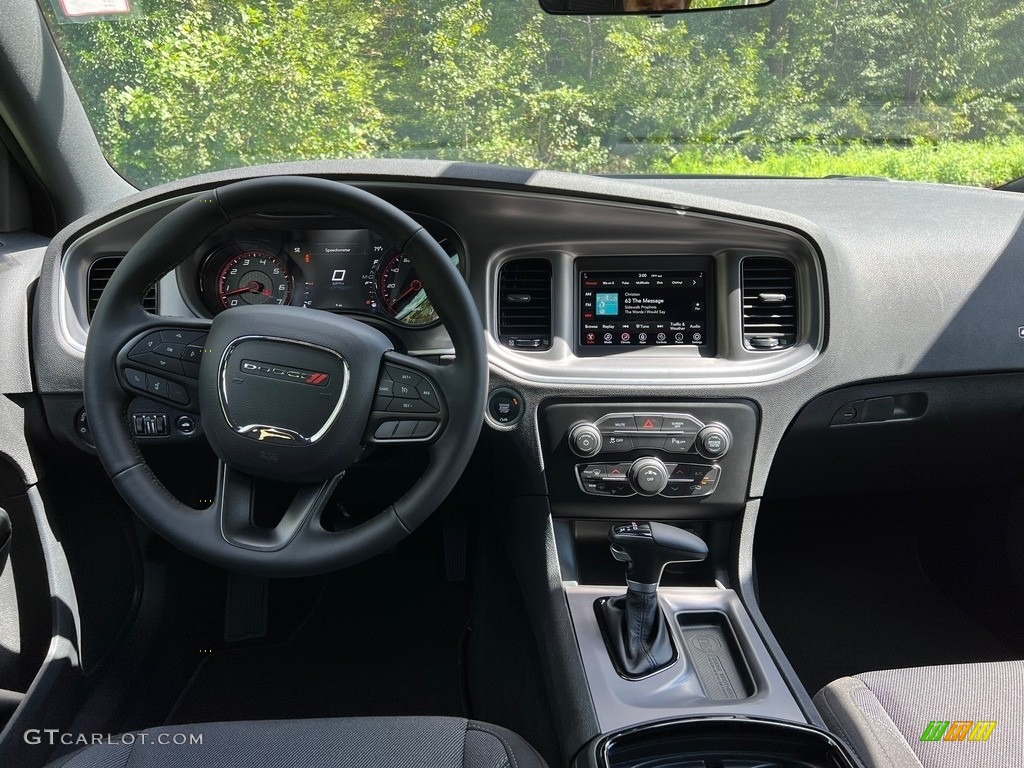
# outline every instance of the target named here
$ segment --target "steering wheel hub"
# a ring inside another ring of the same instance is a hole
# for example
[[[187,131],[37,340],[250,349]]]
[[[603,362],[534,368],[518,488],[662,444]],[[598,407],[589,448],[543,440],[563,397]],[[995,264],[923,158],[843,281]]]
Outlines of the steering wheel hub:
[[[362,436],[371,408],[384,352],[393,348],[388,338],[377,330],[350,318],[294,307],[250,306],[234,308],[217,316],[212,324],[200,369],[199,384],[200,410],[211,446],[223,462],[255,476],[295,483],[319,481],[340,474],[362,454]]]
[[[234,340],[226,350],[218,373],[221,410],[228,423],[238,434],[261,442],[302,445],[317,443],[329,430],[340,413],[347,390],[349,368],[344,358],[331,350],[281,339],[252,336]]]

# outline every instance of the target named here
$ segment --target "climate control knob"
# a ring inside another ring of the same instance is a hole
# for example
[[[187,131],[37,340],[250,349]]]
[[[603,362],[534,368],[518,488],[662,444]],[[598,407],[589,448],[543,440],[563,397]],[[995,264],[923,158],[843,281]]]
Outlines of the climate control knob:
[[[575,426],[569,433],[568,442],[572,451],[581,457],[588,458],[593,456],[600,452],[602,445],[602,436],[597,427],[592,424],[586,423]]]
[[[716,460],[725,456],[731,446],[731,434],[727,428],[718,424],[709,424],[699,432],[696,441],[696,448],[699,454],[708,459]]]
[[[627,478],[631,487],[637,494],[645,496],[656,496],[666,488],[669,478],[669,470],[661,460],[653,457],[644,457],[633,462],[627,473]]]

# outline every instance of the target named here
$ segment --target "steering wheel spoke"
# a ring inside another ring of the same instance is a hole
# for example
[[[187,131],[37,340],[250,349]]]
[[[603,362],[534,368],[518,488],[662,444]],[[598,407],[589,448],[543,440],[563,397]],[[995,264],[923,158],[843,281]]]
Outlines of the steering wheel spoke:
[[[147,324],[137,330],[121,348],[115,362],[119,384],[125,392],[168,403],[179,410],[198,412],[198,381],[200,368],[206,351],[206,341],[210,326],[209,321],[178,321],[172,326],[160,321]]]
[[[414,357],[393,352],[386,352],[383,359],[375,396],[366,434],[366,442],[379,444],[432,443],[442,434],[447,423],[448,413],[447,401],[438,382],[444,381],[448,372],[444,367],[428,363]]]
[[[341,478],[340,474],[321,482],[299,484],[283,515],[272,527],[259,525],[257,520],[258,486],[256,478],[219,461],[216,493],[212,507],[218,516],[222,535],[229,544],[246,549],[271,552],[285,548],[305,526],[318,524],[319,516]]]

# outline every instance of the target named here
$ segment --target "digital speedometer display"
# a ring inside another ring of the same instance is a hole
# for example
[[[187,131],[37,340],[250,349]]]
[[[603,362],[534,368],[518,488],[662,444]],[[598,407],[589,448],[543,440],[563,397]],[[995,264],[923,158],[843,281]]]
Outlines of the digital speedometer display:
[[[289,244],[287,249],[304,276],[302,287],[301,304],[309,308],[336,311],[354,311],[385,315],[405,325],[420,326],[436,322],[438,316],[410,258],[370,230],[334,230],[309,233],[306,242]],[[440,244],[447,250],[455,265],[459,265],[459,257],[447,239],[440,239]]]
[[[377,308],[377,299],[373,292],[375,266],[387,247],[381,243],[371,243],[371,233],[367,230],[333,230],[309,233],[306,242],[288,244],[286,249],[303,274],[301,289],[301,304],[307,308],[331,310],[370,312]]]

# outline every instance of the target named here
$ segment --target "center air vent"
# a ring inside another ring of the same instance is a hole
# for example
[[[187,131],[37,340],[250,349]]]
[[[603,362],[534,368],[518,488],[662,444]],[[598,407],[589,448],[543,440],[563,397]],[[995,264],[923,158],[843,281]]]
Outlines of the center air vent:
[[[541,350],[551,348],[551,280],[552,270],[550,262],[544,259],[517,259],[505,263],[500,269],[498,291],[498,339],[505,346],[516,348]]]
[[[100,257],[93,261],[89,269],[87,295],[88,300],[87,307],[87,317],[90,322],[101,296],[113,273],[123,258],[121,255]],[[157,297],[156,286],[152,285],[146,292],[143,298],[143,307],[148,312],[153,313],[157,312]]]
[[[757,257],[744,259],[742,263],[743,330],[744,346],[752,350],[776,350],[792,347],[796,342],[798,323],[798,311],[795,268],[791,262],[779,258]]]

